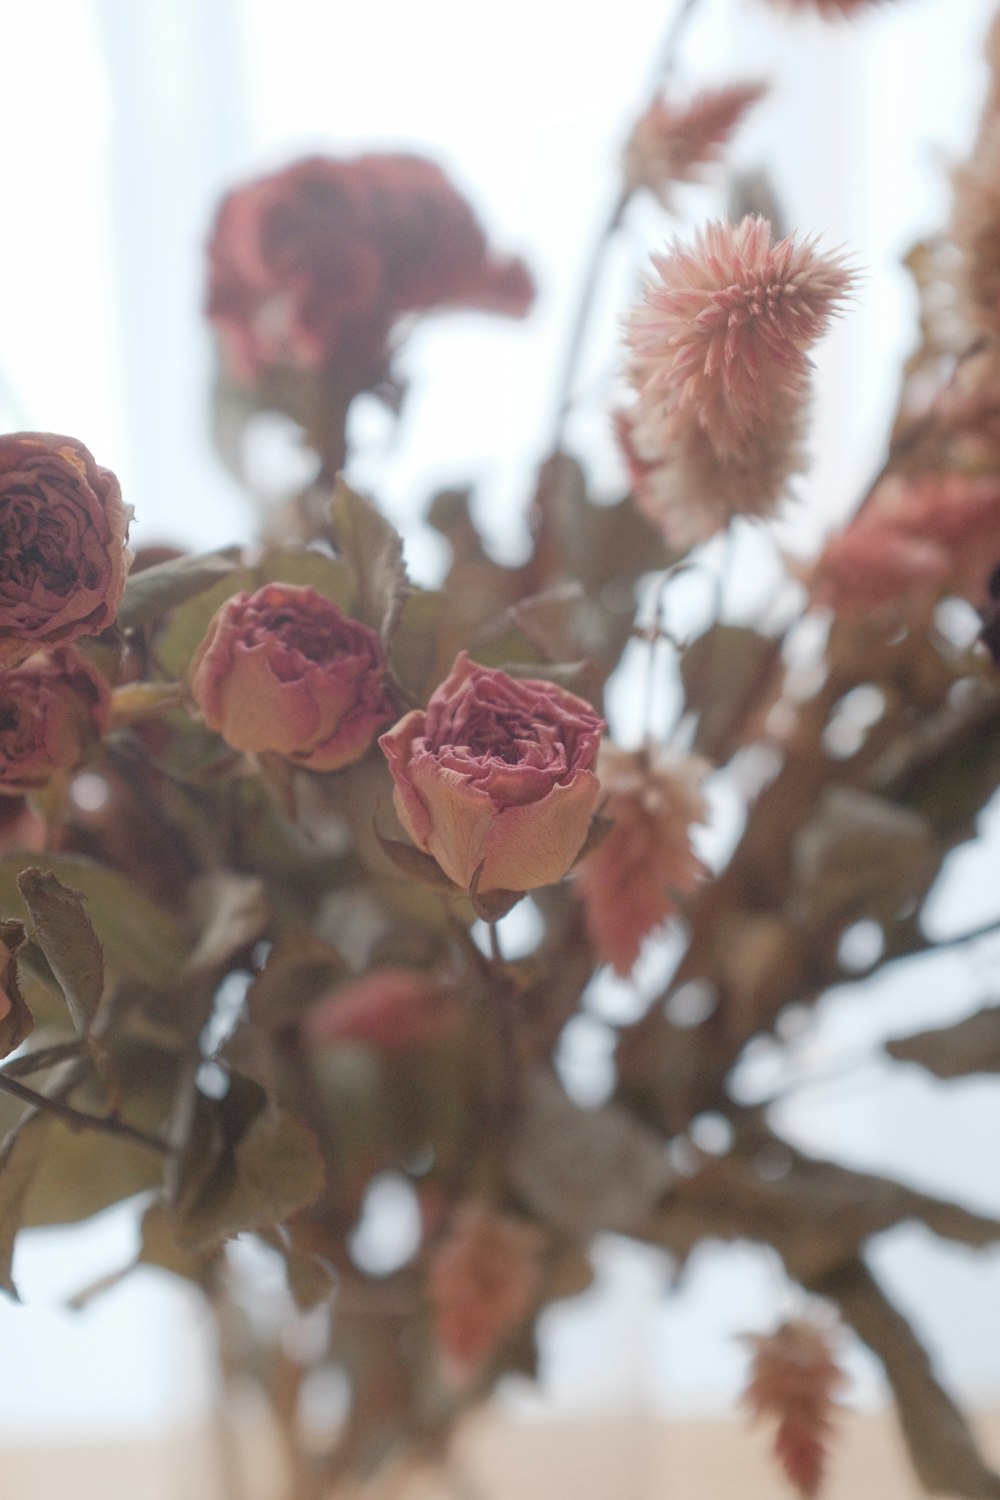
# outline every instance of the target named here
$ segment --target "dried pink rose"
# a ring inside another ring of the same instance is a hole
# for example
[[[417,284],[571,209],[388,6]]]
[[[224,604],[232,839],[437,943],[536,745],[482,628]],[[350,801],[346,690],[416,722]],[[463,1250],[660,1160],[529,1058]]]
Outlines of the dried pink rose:
[[[426,711],[411,711],[380,739],[394,782],[394,802],[402,824],[416,845],[434,858],[452,881],[468,890],[478,873],[478,890],[527,891],[562,879],[585,843],[600,788],[593,768],[604,724],[588,703],[549,681],[510,678],[505,672],[476,664],[463,651],[446,680],[434,691]]]
[[[20,433],[0,437],[0,666],[15,665],[37,651],[101,632],[113,622],[123,593],[130,556],[126,543],[131,510],[122,503],[119,483],[112,472],[99,466],[85,446],[73,438],[43,433]]]
[[[240,593],[227,600],[217,612],[190,665],[190,690],[207,724],[237,750],[281,755],[299,766],[316,771],[332,771],[361,758],[392,713],[386,693],[384,660],[376,633],[358,621],[345,617],[335,604],[307,586],[271,583],[251,595]]]
[[[763,218],[748,216],[736,227],[724,220],[706,225],[689,250],[675,243],[665,255],[653,256],[654,275],[648,279],[644,295],[627,320],[626,334],[631,353],[629,375],[639,397],[630,415],[632,447],[651,475],[639,499],[672,539],[689,543],[709,537],[736,515],[768,516],[774,511],[787,478],[802,465],[801,444],[811,367],[808,355],[850,293],[854,277],[839,255],[820,255],[813,240],[797,245],[790,236],[772,245],[770,225]]]
[[[531,1224],[483,1205],[468,1203],[455,1214],[447,1236],[434,1252],[427,1274],[427,1294],[434,1313],[435,1333],[449,1376],[456,1385],[465,1384],[529,1315],[541,1289],[541,1255],[545,1244],[543,1233]]]
[[[356,1041],[385,1050],[403,1050],[439,1041],[452,1034],[461,1020],[460,998],[454,986],[434,975],[388,966],[374,970],[319,999],[305,1018],[304,1029],[308,1041],[318,1044],[340,1041]]]
[[[766,85],[754,83],[701,92],[686,107],[678,108],[662,97],[654,100],[636,122],[623,154],[623,168],[626,182],[630,188],[646,187],[667,203],[671,184],[696,180],[700,169],[715,160],[745,115],[766,93]]]
[[[109,726],[111,701],[109,688],[99,673],[72,647],[60,647],[50,654],[37,654],[19,667],[0,672],[0,794],[14,796],[44,787],[56,774],[76,769]]]
[[[638,959],[644,939],[676,910],[676,895],[691,891],[707,871],[691,845],[691,826],[705,819],[707,808],[700,786],[709,766],[699,759],[674,757],[662,752],[626,752],[605,741],[597,765],[603,793],[608,797],[601,812],[613,821],[613,827],[597,848],[582,860],[575,879],[584,902],[588,932],[596,953],[621,976],[628,976]]]

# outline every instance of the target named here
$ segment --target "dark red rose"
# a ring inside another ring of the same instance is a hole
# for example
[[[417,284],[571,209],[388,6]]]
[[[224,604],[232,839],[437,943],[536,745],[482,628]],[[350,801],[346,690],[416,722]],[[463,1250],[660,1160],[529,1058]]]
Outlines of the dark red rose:
[[[43,787],[58,773],[74,770],[108,727],[111,701],[108,686],[98,672],[72,647],[63,647],[48,655],[39,654],[15,669],[0,672],[0,794],[16,795]]]
[[[121,599],[131,555],[125,546],[131,510],[123,505],[116,475],[97,465],[87,448],[73,438],[39,433],[21,433],[0,437],[0,666],[12,666],[37,651],[87,635],[97,635],[113,622]]]
[[[234,190],[222,201],[210,239],[207,314],[218,334],[226,364],[235,380],[250,386],[277,369],[319,371],[341,362],[349,365],[360,389],[379,380],[386,367],[392,326],[401,315],[449,306],[466,306],[519,316],[528,310],[534,293],[531,278],[520,260],[493,256],[472,210],[434,163],[405,154],[372,154],[353,159],[309,158]]]

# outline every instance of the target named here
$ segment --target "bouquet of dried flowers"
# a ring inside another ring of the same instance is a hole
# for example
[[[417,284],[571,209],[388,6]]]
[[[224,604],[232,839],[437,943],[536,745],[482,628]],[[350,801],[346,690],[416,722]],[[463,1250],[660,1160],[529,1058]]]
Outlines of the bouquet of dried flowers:
[[[565,438],[586,299],[563,382],[557,435],[529,501],[530,549],[518,565],[500,564],[481,539],[467,493],[439,493],[428,512],[452,557],[438,588],[409,581],[400,537],[376,502],[351,488],[348,414],[361,393],[402,400],[392,361],[415,319],[453,306],[521,317],[535,294],[525,262],[497,251],[447,175],[418,155],[312,158],[232,189],[209,236],[206,312],[219,346],[219,443],[239,469],[244,425],[262,410],[291,416],[316,460],[313,480],[268,517],[262,541],[198,557],[127,548],[130,514],[116,479],[77,438],[28,432],[0,438],[0,1279],[12,1295],[12,1247],[22,1227],[76,1221],[128,1199],[142,1216],[139,1259],[195,1282],[218,1311],[223,1369],[258,1381],[285,1436],[295,1500],[336,1492],[395,1462],[441,1455],[457,1422],[507,1371],[534,1372],[538,1316],[588,1286],[590,1241],[607,1230],[656,1246],[679,1268],[706,1238],[767,1244],[809,1301],[802,1315],[752,1339],[747,1404],[776,1423],[776,1455],[800,1495],[819,1491],[837,1391],[836,1316],[882,1359],[917,1473],[928,1491],[985,1497],[1000,1489],[914,1333],[865,1263],[868,1240],[909,1218],[969,1247],[1000,1242],[1000,1222],[892,1181],[802,1153],[732,1083],[747,1046],[820,998],[936,947],[921,918],[946,856],[968,839],[1000,782],[1000,153],[1000,85],[995,81],[971,157],[956,179],[953,224],[910,256],[923,311],[884,465],[851,521],[810,564],[789,564],[780,607],[747,624],[728,618],[725,576],[711,618],[679,631],[671,605],[681,577],[716,566],[707,546],[769,527],[807,463],[811,349],[859,293],[849,260],[775,226],[767,210],[681,229],[649,262],[643,292],[624,320],[624,396],[609,410],[631,486],[614,504],[595,497]],[[644,193],[671,210],[676,186],[712,169],[764,87],[756,80],[682,98],[669,67],[693,0],[684,0],[671,33],[662,88],[634,122],[605,247]],[[611,1095],[585,1109],[560,1080],[558,1046],[608,968],[625,983],[657,945],[674,963],[661,993],[617,1032]],[[284,1264],[289,1318],[308,1312],[323,1334],[297,1355],[240,1299],[226,1245],[251,1236]],[[1000,1070],[1000,1010],[992,1006],[959,1025],[892,1043],[893,1057],[947,1078]],[[647,657],[636,691],[676,698],[673,728],[622,744],[604,692],[626,655]],[[390,1268],[367,1265],[357,1238],[374,1187],[389,1176],[411,1205],[418,1230]],[[708,859],[700,841],[718,776],[740,789],[742,822],[727,854]],[[303,1436],[302,1393],[319,1371],[346,1381],[348,1409],[326,1434]],[[869,8],[856,0],[787,0],[787,9],[844,19]]]

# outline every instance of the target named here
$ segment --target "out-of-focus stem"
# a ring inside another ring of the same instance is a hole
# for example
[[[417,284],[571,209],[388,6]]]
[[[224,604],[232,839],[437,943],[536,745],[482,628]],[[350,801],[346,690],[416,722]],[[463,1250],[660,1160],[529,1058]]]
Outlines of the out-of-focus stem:
[[[561,452],[567,422],[573,403],[573,389],[586,333],[590,322],[607,250],[622,223],[633,189],[629,183],[623,182],[608,214],[597,234],[586,262],[583,281],[556,395],[554,429],[547,449],[550,454]],[[657,97],[674,70],[686,30],[701,0],[682,0],[668,27],[652,72],[648,93],[650,102]]]

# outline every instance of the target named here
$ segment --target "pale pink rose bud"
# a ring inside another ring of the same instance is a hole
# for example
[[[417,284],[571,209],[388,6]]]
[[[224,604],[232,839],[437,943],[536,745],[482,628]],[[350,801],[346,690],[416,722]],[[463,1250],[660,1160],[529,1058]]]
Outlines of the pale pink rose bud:
[[[586,840],[600,790],[594,768],[604,723],[586,702],[547,680],[515,679],[500,670],[477,665],[463,651],[445,681],[434,692],[425,711],[413,710],[380,739],[394,782],[394,802],[401,822],[416,845],[434,858],[451,881],[468,890],[478,873],[478,891],[526,891],[556,882],[566,874]]]
[[[310,587],[271,582],[252,595],[235,594],[218,610],[191,664],[190,690],[207,724],[238,751],[279,754],[299,766],[316,771],[333,771],[361,758],[392,713],[386,694],[384,661],[376,632],[343,614],[336,605]]]
[[[755,83],[704,91],[683,107],[677,107],[664,98],[655,99],[636,122],[623,154],[623,169],[627,184],[632,188],[646,187],[667,203],[671,184],[696,180],[701,168],[715,160],[745,115],[766,93],[765,85]]]
[[[111,696],[104,678],[72,647],[62,647],[49,654],[38,654],[17,668],[0,672],[0,794],[15,795],[44,787],[56,774],[75,769],[109,727]]]
[[[340,987],[317,1001],[304,1020],[306,1040],[317,1044],[354,1040],[382,1050],[402,1050],[441,1041],[454,1032],[461,1019],[460,998],[452,985],[432,975],[386,965]]]
[[[709,767],[704,761],[649,751],[626,752],[606,742],[602,745],[598,766],[602,789],[607,799],[601,811],[614,825],[599,845],[581,863],[575,880],[584,902],[588,932],[597,954],[621,976],[628,976],[637,960],[644,940],[676,910],[676,896],[691,891],[707,871],[691,845],[691,825],[703,821],[708,810],[699,786]]]
[[[0,666],[13,666],[38,651],[85,636],[96,636],[113,623],[122,596],[131,555],[125,546],[132,510],[123,504],[116,475],[97,464],[85,446],[73,438],[41,433],[17,433],[0,439]]]
[[[450,1379],[459,1386],[467,1383],[530,1314],[541,1290],[541,1257],[545,1242],[542,1232],[532,1224],[497,1211],[484,1204],[465,1204],[455,1215],[447,1235],[434,1252],[427,1274],[427,1295],[433,1309],[436,1338]]]

